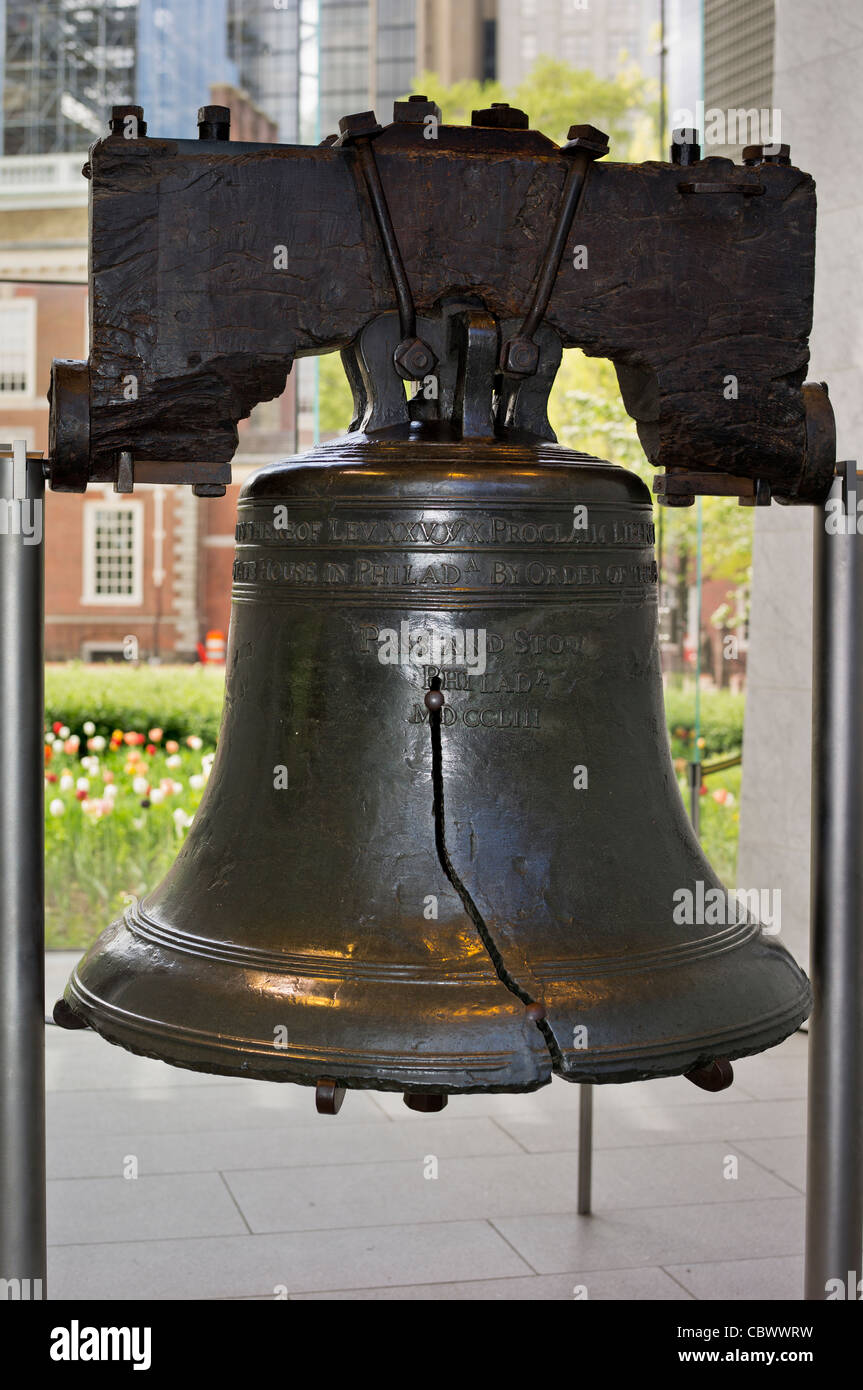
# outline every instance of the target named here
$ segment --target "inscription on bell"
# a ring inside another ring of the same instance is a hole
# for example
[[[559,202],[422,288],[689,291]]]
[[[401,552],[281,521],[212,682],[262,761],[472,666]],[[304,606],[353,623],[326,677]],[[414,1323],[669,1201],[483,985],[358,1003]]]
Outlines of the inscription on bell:
[[[310,516],[292,517],[279,526],[273,518],[239,521],[236,530],[237,544],[269,542],[279,545],[317,546],[322,545],[389,545],[445,549],[449,547],[586,547],[598,545],[642,546],[654,544],[653,521],[604,519],[588,514],[584,524],[574,522],[572,508],[561,508],[562,518],[528,520],[505,517],[495,514],[438,518],[424,514],[420,518],[403,519],[386,517]]]

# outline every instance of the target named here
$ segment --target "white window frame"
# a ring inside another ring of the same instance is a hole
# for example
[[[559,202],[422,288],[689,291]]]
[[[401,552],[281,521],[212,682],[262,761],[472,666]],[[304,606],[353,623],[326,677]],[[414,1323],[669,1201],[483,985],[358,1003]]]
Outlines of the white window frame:
[[[119,501],[99,499],[84,503],[84,517],[83,586],[82,605],[110,608],[117,607],[140,607],[143,602],[143,570],[144,520],[143,503],[139,501]],[[133,576],[133,592],[129,594],[97,594],[96,589],[96,561],[95,538],[97,512],[131,512],[134,527]]]
[[[9,410],[19,410],[23,405],[27,408],[36,398],[36,342],[37,300],[35,296],[25,296],[17,295],[0,298],[0,337],[6,338],[9,330],[2,322],[3,311],[11,307],[19,311],[23,308],[21,318],[24,326],[26,367],[26,388],[22,391],[11,391],[0,389],[0,409]]]

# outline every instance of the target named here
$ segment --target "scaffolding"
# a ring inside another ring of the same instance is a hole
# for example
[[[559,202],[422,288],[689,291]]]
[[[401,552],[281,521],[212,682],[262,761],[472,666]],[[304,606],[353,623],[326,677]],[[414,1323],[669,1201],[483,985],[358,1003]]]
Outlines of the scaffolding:
[[[111,105],[134,100],[138,0],[94,0],[89,5],[76,0],[0,0],[0,13],[5,41],[2,125],[2,154],[33,155],[83,151],[104,129]]]

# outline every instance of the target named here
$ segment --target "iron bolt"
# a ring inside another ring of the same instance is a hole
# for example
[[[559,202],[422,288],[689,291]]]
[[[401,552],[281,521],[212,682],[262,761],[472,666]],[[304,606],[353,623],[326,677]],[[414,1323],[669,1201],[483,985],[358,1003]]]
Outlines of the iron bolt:
[[[508,341],[504,346],[501,361],[501,370],[506,374],[512,376],[530,376],[536,372],[539,362],[539,348],[531,339],[524,337],[517,337]]]
[[[573,152],[583,152],[594,158],[600,158],[607,154],[609,149],[609,138],[607,134],[589,124],[570,126],[567,141],[563,147],[564,151]]]
[[[345,116],[339,120],[339,130],[342,144],[364,137],[370,137],[380,133],[382,129],[373,110]]]
[[[198,134],[200,139],[226,141],[230,139],[230,129],[231,115],[230,108],[224,106],[213,105],[199,107],[197,115]]]
[[[743,164],[750,167],[761,163],[776,164],[790,167],[791,162],[790,155],[790,146],[786,144],[778,145],[753,145],[744,148],[742,152]],[[772,153],[765,153],[768,149]]]
[[[435,366],[436,358],[430,347],[417,336],[400,342],[394,352],[393,360],[398,373],[404,380],[419,380]]]
[[[680,128],[672,131],[671,162],[678,165],[687,166],[699,160],[701,156],[700,141],[700,132],[693,128]]]
[[[475,127],[506,129],[529,129],[529,117],[525,112],[506,103],[492,103],[491,107],[472,111],[471,125]]]
[[[143,107],[136,105],[116,105],[112,107],[109,128],[112,136],[126,137],[127,121],[131,116],[136,124],[133,128],[135,135],[126,138],[140,138],[146,136],[147,124],[145,120]]]

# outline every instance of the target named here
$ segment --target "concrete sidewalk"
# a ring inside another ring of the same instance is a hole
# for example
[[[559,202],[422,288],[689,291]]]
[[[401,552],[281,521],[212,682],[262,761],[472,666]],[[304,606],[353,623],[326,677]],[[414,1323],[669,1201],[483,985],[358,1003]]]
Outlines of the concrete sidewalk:
[[[806,1038],[798,1033],[774,1051],[735,1064],[735,1085],[713,1097],[678,1079],[595,1089],[594,1215],[576,1215],[578,1088],[559,1081],[530,1096],[455,1097],[439,1116],[416,1116],[393,1094],[349,1092],[339,1117],[318,1117],[311,1089],[199,1075],[130,1055],[91,1034],[48,1028],[49,1296],[58,1299],[554,1299],[695,1299],[800,1299],[802,1283]],[[78,955],[63,952],[48,954],[48,1012]]]

